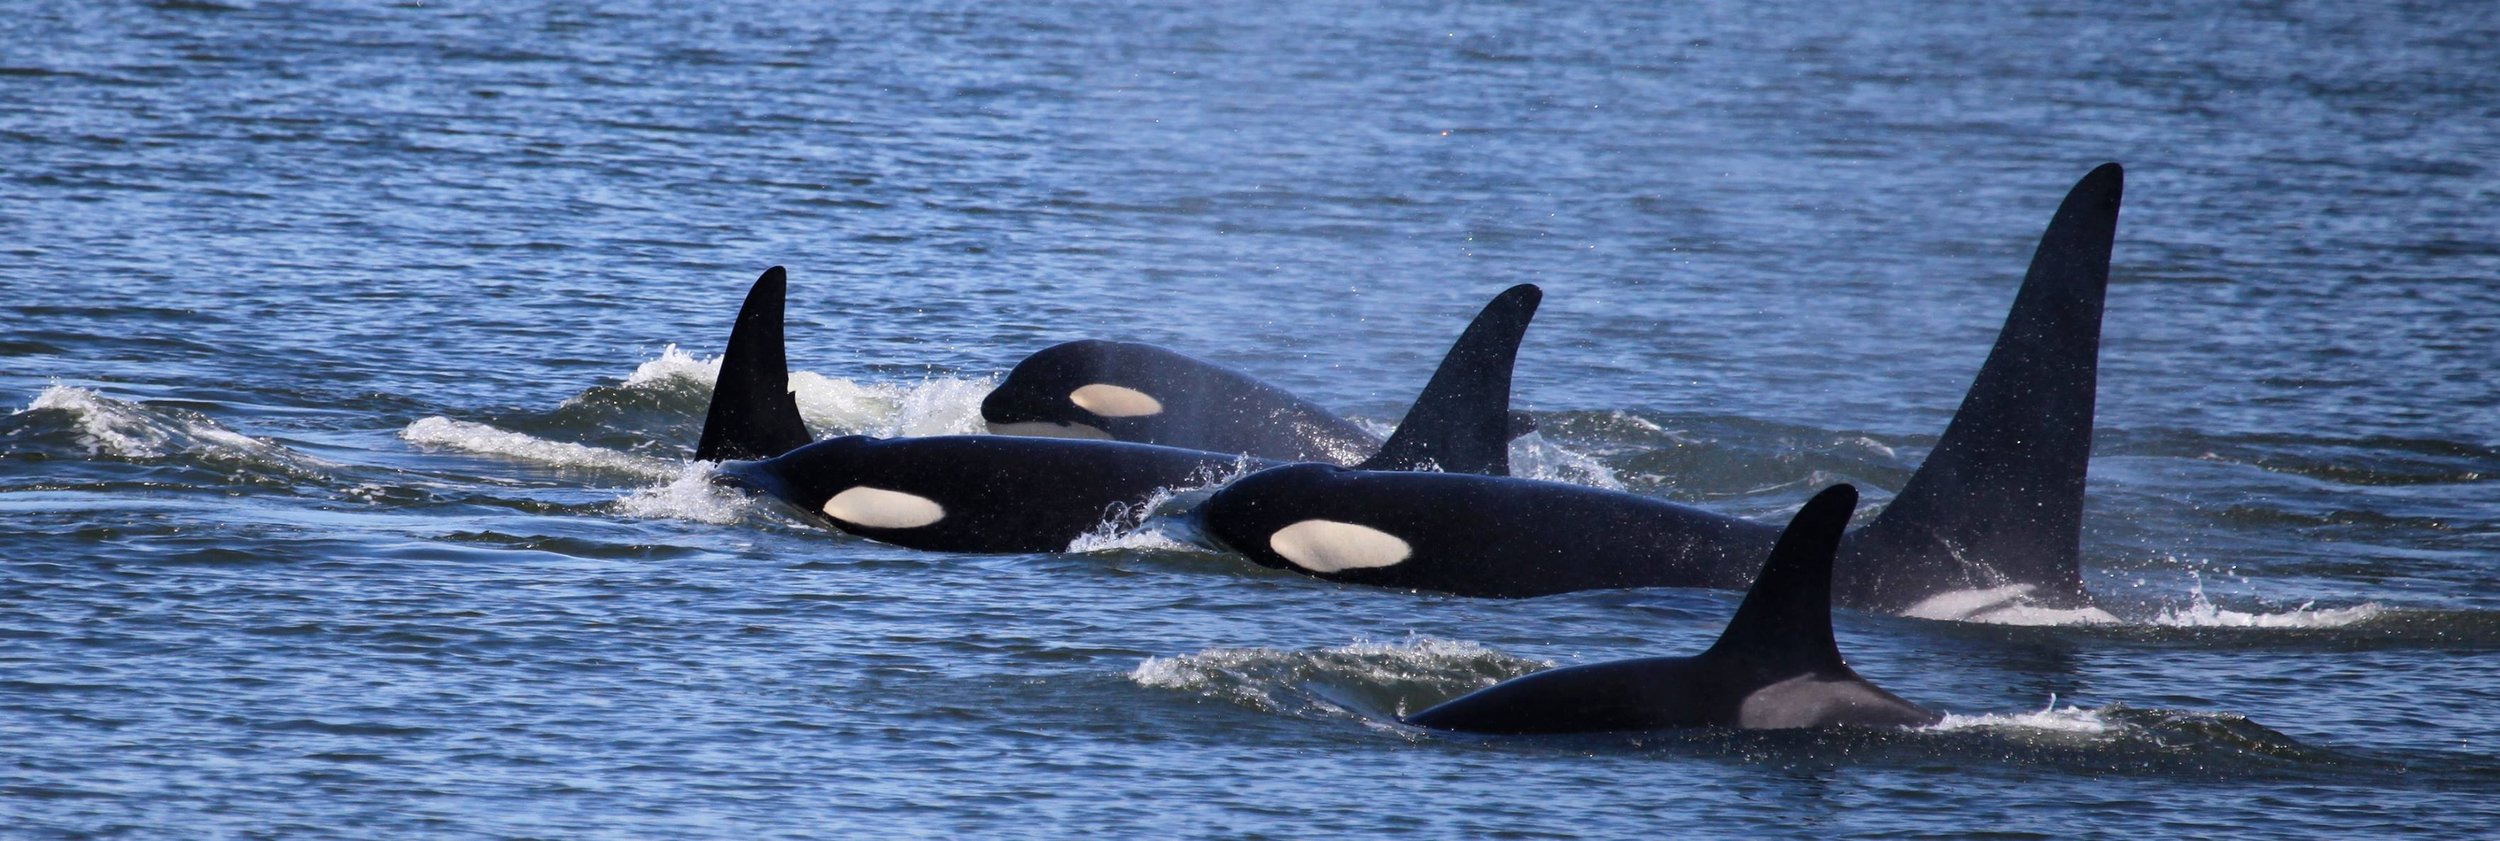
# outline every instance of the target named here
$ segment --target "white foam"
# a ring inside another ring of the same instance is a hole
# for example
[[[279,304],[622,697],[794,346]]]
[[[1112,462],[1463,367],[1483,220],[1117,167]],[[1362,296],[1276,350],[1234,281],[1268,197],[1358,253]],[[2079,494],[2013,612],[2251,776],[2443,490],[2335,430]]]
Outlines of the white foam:
[[[681,462],[645,457],[607,449],[571,443],[552,441],[487,425],[433,416],[414,421],[400,433],[400,437],[416,445],[512,458],[555,467],[617,471],[654,479],[672,479],[682,471]]]
[[[790,388],[802,416],[813,428],[839,434],[865,434],[880,437],[904,437],[979,433],[986,429],[978,410],[982,400],[995,385],[990,379],[934,377],[915,383],[865,383],[796,370],[789,377]],[[663,348],[660,357],[643,363],[624,380],[625,388],[690,387],[708,392],[720,374],[720,358],[696,358],[672,343]]]
[[[1204,500],[1210,489],[1237,477],[1251,468],[1247,457],[1236,460],[1230,468],[1193,477],[1195,486],[1158,489],[1145,500],[1133,506],[1124,504],[1115,505],[1095,527],[1072,541],[1066,552],[1085,553],[1139,550],[1209,552],[1214,550],[1187,536],[1174,534],[1172,528],[1191,533],[1188,525],[1165,515],[1191,508]]]
[[[1274,655],[1272,649],[1214,649],[1193,654],[1164,657],[1146,657],[1126,676],[1134,683],[1151,688],[1190,690],[1204,687],[1220,672],[1228,668],[1243,665],[1249,658],[1260,655]]]
[[[1170,657],[1147,657],[1127,675],[1130,680],[1144,687],[1199,691],[1220,683],[1239,682],[1244,694],[1265,698],[1264,684],[1291,682],[1283,679],[1261,680],[1257,675],[1276,670],[1297,672],[1336,666],[1367,683],[1448,679],[1453,674],[1465,673],[1469,684],[1483,683],[1473,675],[1479,665],[1488,660],[1517,661],[1511,670],[1522,673],[1552,666],[1551,662],[1522,660],[1496,651],[1474,642],[1420,636],[1388,643],[1357,639],[1349,644],[1315,652],[1260,648],[1219,648]]]
[[[1078,554],[1127,551],[1202,552],[1208,551],[1187,541],[1174,538],[1168,533],[1152,526],[1124,530],[1107,523],[1071,542],[1066,552]]]
[[[754,503],[754,499],[748,495],[712,482],[714,471],[708,463],[688,462],[681,465],[677,476],[666,483],[636,490],[615,503],[614,510],[624,516],[645,519],[681,520],[718,525],[737,523]]]
[[[1569,449],[1545,439],[1540,432],[1532,432],[1514,439],[1509,444],[1509,472],[1516,477],[1581,485],[1610,490],[1624,490],[1624,485],[1611,469],[1595,457]]]
[[[980,414],[980,404],[996,384],[989,378],[930,378],[915,384],[882,384],[865,387],[833,380],[823,380],[829,387],[838,383],[886,395],[894,409],[883,424],[861,431],[881,437],[912,437],[938,435],[978,434],[986,431],[986,423]],[[805,394],[802,390],[802,408],[805,408]]]
[[[2026,599],[2032,585],[2009,585],[1992,589],[1955,591],[1933,596],[1902,611],[1901,615],[1924,619],[2024,626],[2064,626],[2120,624],[2126,622],[2098,607],[2054,608],[2030,604]],[[2187,605],[2166,607],[2145,622],[2149,625],[2171,627],[2302,628],[2337,628],[2368,621],[2384,615],[2387,610],[2374,601],[2341,608],[2318,608],[2313,601],[2276,613],[2246,612],[2219,607],[2207,598],[2201,576],[2197,576]]]
[[[1964,715],[1948,713],[1937,723],[1926,728],[1934,732],[1981,729],[2017,729],[2086,734],[2103,734],[2122,728],[2121,724],[2107,720],[2098,709],[2087,709],[2072,705],[2059,709],[2053,695],[2047,707],[2030,713]]]
[[[1659,424],[1635,414],[1619,410],[1610,411],[1610,419],[1615,422],[1628,424],[1644,431],[1674,436],[1675,434]]]
[[[2033,585],[2015,584],[1982,590],[1961,590],[1934,595],[1902,611],[1901,615],[1914,618],[2022,626],[2061,626],[2117,624],[2121,622],[2117,617],[2097,607],[2057,608],[2031,604],[2025,597],[2034,589]]]
[[[1430,697],[1465,693],[1552,665],[1504,654],[1470,642],[1411,636],[1402,642],[1382,643],[1362,640],[1317,652],[1260,648],[1213,649],[1174,657],[1148,657],[1126,675],[1140,686],[1183,691],[1271,712],[1293,715],[1352,719],[1363,726],[1388,733],[1412,733],[1399,722],[1409,691],[1390,687],[1422,685]]]
[[[2279,613],[2253,613],[2226,609],[2213,604],[2205,594],[2202,576],[2198,575],[2192,588],[2190,603],[2183,607],[2165,607],[2152,620],[2153,624],[2174,627],[2299,628],[2335,628],[2375,619],[2386,611],[2374,601],[2348,607],[2318,609],[2312,601]]]
[[[717,380],[721,366],[721,358],[699,359],[687,353],[673,343],[664,347],[659,358],[642,363],[622,384],[629,388],[646,386],[680,380],[709,387]]]

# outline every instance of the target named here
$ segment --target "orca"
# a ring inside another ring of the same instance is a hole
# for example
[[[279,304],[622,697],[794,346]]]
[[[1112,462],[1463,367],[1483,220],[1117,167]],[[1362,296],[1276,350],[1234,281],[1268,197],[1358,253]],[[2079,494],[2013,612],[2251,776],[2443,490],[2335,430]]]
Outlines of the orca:
[[[1151,344],[1090,339],[1055,344],[1022,359],[984,400],[980,409],[989,430],[994,434],[1089,438],[1161,444],[1285,460],[1354,464],[1374,452],[1382,441],[1358,424],[1244,372]]]
[[[695,456],[700,460],[724,461],[717,478],[777,498],[842,531],[909,548],[971,552],[1057,552],[1114,518],[1140,518],[1159,491],[1207,485],[1247,469],[1275,464],[1234,454],[1118,441],[976,435],[883,439],[853,435],[812,442],[789,388],[783,319],[788,276],[782,267],[772,267],[753,284],[735,322]],[[1506,473],[1511,365],[1542,291],[1524,284],[1498,295],[1459,338],[1398,429],[1362,467],[1378,470],[1433,468]]]
[[[1355,465],[1374,455],[1384,442],[1357,423],[1244,372],[1151,344],[1091,339],[1054,344],[1021,360],[983,401],[980,412],[992,434],[1117,440],[1241,454],[1279,461]],[[1526,413],[1510,412],[1511,438],[1535,431],[1535,422]]]
[[[1831,622],[1834,558],[1858,496],[1854,487],[1842,483],[1810,499],[1777,538],[1745,598],[1715,644],[1696,656],[1631,659],[1552,669],[1525,675],[1439,704],[1403,719],[1409,724],[1432,729],[1500,734],[1556,734],[1710,727],[1761,729],[1928,726],[1943,717],[1866,681],[1845,663],[1837,648]]]
[[[2092,170],[2069,192],[2046,229],[1996,344],[1946,431],[1920,468],[1876,519],[1842,539],[1832,592],[1842,606],[1936,618],[1978,618],[2010,609],[2073,611],[2073,619],[2108,620],[2084,590],[2079,569],[2081,518],[2095,394],[2100,325],[2124,175],[2114,162]],[[1663,586],[1741,588],[1749,582],[1753,561],[1773,545],[1778,529],[1766,524],[1643,496],[1566,484],[1487,476],[1377,472],[1320,465],[1287,465],[1247,475],[1213,494],[1193,512],[1200,534],[1260,564],[1343,582],[1490,597],[1527,597],[1582,590]]]
[[[906,548],[963,552],[1058,552],[1110,521],[1132,526],[1143,519],[1157,491],[1212,485],[1252,467],[1235,455],[1121,442],[987,436],[940,436],[882,439],[851,434],[819,441],[768,460],[724,463],[720,474],[734,483],[775,497],[842,531]]]

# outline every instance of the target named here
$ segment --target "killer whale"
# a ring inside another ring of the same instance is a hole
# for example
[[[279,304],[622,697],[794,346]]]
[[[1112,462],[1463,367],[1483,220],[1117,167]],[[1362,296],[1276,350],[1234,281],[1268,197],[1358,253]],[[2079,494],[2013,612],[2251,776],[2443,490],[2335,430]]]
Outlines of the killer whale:
[[[1116,440],[1240,454],[1280,461],[1356,465],[1378,451],[1384,442],[1361,425],[1242,371],[1150,344],[1091,339],[1053,344],[1020,360],[982,403],[981,413],[992,434]],[[1512,438],[1534,430],[1534,421],[1522,412],[1509,414]]]
[[[723,461],[718,478],[775,497],[843,531],[909,548],[973,552],[1056,552],[1124,512],[1139,516],[1157,491],[1207,484],[1249,468],[1274,464],[1233,454],[1125,442],[980,435],[884,439],[848,435],[813,443],[789,390],[783,316],[787,289],[787,270],[775,266],[760,275],[740,308],[713,393],[695,458]],[[1537,286],[1520,284],[1493,299],[1459,338],[1398,429],[1363,465],[1370,470],[1431,468],[1507,472],[1507,403],[1517,347],[1542,295]]]
[[[1362,427],[1318,405],[1240,371],[1151,344],[1090,339],[1052,345],[1019,361],[982,403],[981,412],[989,430],[995,434],[1090,438],[1152,443],[1294,461],[1355,463],[1376,450],[1381,440]]]
[[[1709,726],[1756,729],[1926,726],[1941,720],[1940,715],[1894,695],[1859,676],[1839,654],[1831,623],[1831,586],[1835,556],[1858,496],[1854,487],[1844,484],[1826,489],[1807,502],[1777,538],[1745,598],[1715,645],[1695,656],[1629,659],[1554,669],[1528,674],[1442,703],[1405,718],[1406,723],[1433,729],[1503,734],[1546,734],[1651,730]]]
[[[2097,167],[2071,188],[2044,233],[1999,338],[1946,431],[1920,468],[1876,519],[1842,538],[1832,591],[1842,606],[1941,618],[1972,618],[2009,607],[2075,611],[2078,618],[2105,619],[2081,585],[2080,524],[2096,384],[2100,324],[2123,184],[2123,169],[2114,163]],[[1287,465],[1245,476],[1215,493],[1193,512],[1202,535],[1263,565],[1350,583],[1491,597],[1525,597],[1580,590],[1659,586],[1742,588],[1778,533],[1770,525],[1639,495],[1565,484],[1496,477],[1368,472],[1320,465]]]

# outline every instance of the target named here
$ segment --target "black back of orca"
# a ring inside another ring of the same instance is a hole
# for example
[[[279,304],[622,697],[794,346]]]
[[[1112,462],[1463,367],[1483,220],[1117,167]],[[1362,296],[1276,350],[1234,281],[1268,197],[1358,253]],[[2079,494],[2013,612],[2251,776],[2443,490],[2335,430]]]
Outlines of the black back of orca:
[[[1525,597],[1583,590],[1659,586],[1741,588],[1777,532],[1771,526],[1638,495],[1554,482],[1450,473],[1367,471],[1314,463],[1270,468],[1238,479],[1206,499],[1193,513],[1202,534],[1260,564],[1349,583],[1490,597]]]
[[[1119,442],[997,436],[939,436],[891,439],[845,436],[813,443],[767,460],[727,464],[722,471],[734,481],[765,492],[810,513],[845,532],[908,548],[965,552],[1056,552],[1107,523],[1137,523],[1154,496],[1162,490],[1206,485],[1256,465],[1234,455]]]
[[[1058,551],[1126,512],[1136,514],[1161,490],[1203,485],[1246,468],[1273,465],[1238,455],[1115,441],[989,436],[951,436],[882,440],[853,435],[812,444],[788,387],[783,313],[787,274],[775,266],[754,283],[734,325],[697,457],[740,460],[722,467],[722,478],[777,497],[852,533],[912,548],[982,552]],[[1496,472],[1506,470],[1509,364],[1539,294],[1533,286],[1516,288],[1496,302],[1506,317],[1482,317],[1451,355],[1466,364],[1444,365],[1389,442],[1364,465],[1380,470],[1410,469],[1429,463]]]
[[[1777,538],[1751,588],[1718,642],[1698,656],[1633,659],[1554,669],[1523,676],[1431,707],[1406,719],[1410,724],[1437,729],[1506,734],[1630,731],[1709,726],[1766,729],[1844,726],[1925,726],[1942,718],[1863,679],[1839,655],[1829,618],[1834,558],[1857,497],[1853,487],[1840,484],[1812,498]]]
[[[1356,424],[1248,374],[1152,345],[1085,339],[1049,347],[1022,360],[983,402],[982,413],[993,433],[1121,440],[1248,455],[1282,461],[1353,465],[1381,459],[1384,443]],[[1542,296],[1536,286],[1523,284],[1504,291],[1483,308],[1444,357],[1413,411],[1448,412],[1451,404],[1470,404],[1459,412],[1475,423],[1474,406],[1499,395],[1503,425],[1490,431],[1504,442],[1534,428],[1533,420],[1507,410],[1510,380],[1518,344]],[[1451,464],[1446,453],[1403,452],[1384,456],[1409,463],[1434,459],[1444,470],[1505,473],[1507,459]],[[1422,438],[1400,444],[1394,432],[1387,446],[1430,447]]]
[[[2123,179],[2116,163],[2087,174],[2068,195],[2045,233],[2003,334],[1951,426],[1920,470],[1875,521],[1844,539],[1832,590],[1844,606],[1900,612],[1944,593],[2015,588],[2034,604],[2065,609],[2089,606],[2080,573],[2080,520],[2094,393],[2099,321]],[[1213,495],[1195,511],[1204,534],[1262,564],[1347,582],[1485,596],[1521,597],[1589,589],[1654,586],[1741,587],[1750,578],[1752,562],[1775,540],[1771,526],[1646,497],[1564,484],[1479,476],[1368,473],[1297,464],[1246,476]]]

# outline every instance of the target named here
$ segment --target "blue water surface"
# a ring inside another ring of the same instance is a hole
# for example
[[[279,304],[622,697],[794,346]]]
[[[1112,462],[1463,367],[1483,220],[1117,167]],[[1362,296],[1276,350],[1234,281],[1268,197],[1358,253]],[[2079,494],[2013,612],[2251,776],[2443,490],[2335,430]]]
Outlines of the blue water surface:
[[[24,1],[0,15],[0,631],[0,835],[35,838],[364,837],[2109,837],[2484,836],[2500,820],[2500,232],[2500,6],[2469,3],[1442,3],[134,2]],[[1107,534],[1070,554],[920,553],[851,538],[710,488],[687,457],[736,300],[765,266],[791,268],[791,356],[818,432],[965,432],[981,394],[1024,353],[1083,336],[1151,341],[1235,366],[1368,422],[1393,423],[1469,314],[1514,282],[1547,290],[1518,366],[1517,401],[1541,421],[1539,471],[1777,521],[1825,483],[1856,481],[1879,503],[1919,465],[1985,355],[2044,222],[2076,177],[2113,159],[2129,169],[2105,329],[2085,550],[2088,585],[2123,623],[2021,626],[1840,613],[1841,644],[1861,673],[1955,717],[1934,730],[1655,734],[1554,741],[1428,735],[1396,716],[1542,665],[1693,651],[1714,637],[1736,594],[1662,589],[1494,601],[1331,585],[1149,535]]]

